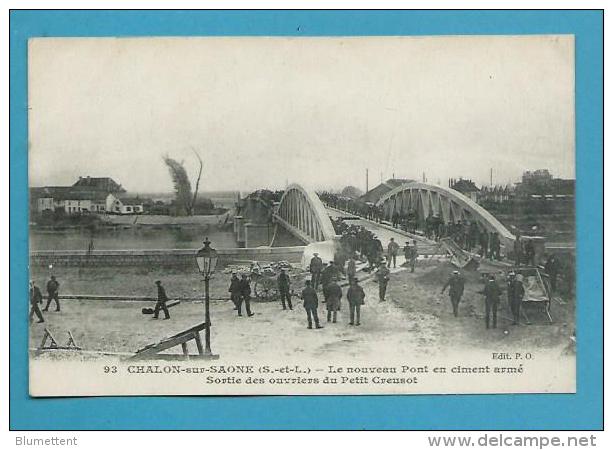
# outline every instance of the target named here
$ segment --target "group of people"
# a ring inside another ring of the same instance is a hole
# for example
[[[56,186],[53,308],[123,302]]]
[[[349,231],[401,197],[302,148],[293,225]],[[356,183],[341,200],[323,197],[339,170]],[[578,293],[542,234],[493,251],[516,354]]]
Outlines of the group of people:
[[[493,328],[497,328],[497,313],[499,308],[500,298],[503,292],[495,278],[495,274],[489,274],[484,287],[479,293],[485,296],[485,325],[488,330],[490,327],[490,320]],[[523,284],[522,275],[514,272],[509,272],[506,282],[506,288],[508,304],[513,320],[513,325],[517,325],[520,320],[521,303],[525,294],[525,290]],[[460,302],[464,293],[465,279],[456,269],[451,275],[442,288],[441,293],[444,293],[449,287],[449,296],[452,307],[453,315],[458,316]]]
[[[340,241],[340,252],[338,252],[338,258],[337,265],[343,266],[349,256],[357,253],[360,257],[368,260],[370,270],[376,268],[377,262],[381,259],[384,254],[384,249],[381,241],[375,234],[368,230],[364,226],[353,224],[349,224],[340,218],[333,221],[336,234],[341,236]]]
[[[381,222],[385,217],[383,206],[378,206],[371,202],[366,202],[359,199],[355,199],[328,192],[319,192],[318,195],[322,202],[328,206],[337,209],[342,210],[351,214],[363,217],[376,222]]]
[[[34,280],[31,280],[29,284],[30,311],[29,316],[29,321],[32,322],[35,315],[38,318],[37,323],[41,323],[45,322],[42,312],[47,312],[54,301],[56,306],[55,312],[60,312],[59,291],[60,284],[59,283],[54,275],[52,275],[46,284],[47,296],[47,304],[41,312],[40,306],[43,302],[44,298],[40,289],[36,284]]]

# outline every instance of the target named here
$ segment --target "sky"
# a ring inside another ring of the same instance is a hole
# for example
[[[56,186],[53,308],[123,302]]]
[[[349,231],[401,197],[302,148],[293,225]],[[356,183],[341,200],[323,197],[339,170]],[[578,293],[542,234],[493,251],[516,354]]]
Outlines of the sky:
[[[202,191],[230,190],[281,189],[293,181],[317,189],[339,189],[350,184],[365,189],[365,169],[369,169],[370,187],[389,177],[422,179],[446,185],[448,178],[469,178],[480,184],[489,184],[492,169],[494,185],[519,181],[524,170],[548,168],[555,177],[575,178],[574,41],[572,36],[458,36],[450,37],[247,38],[39,38],[29,41],[29,166],[31,186],[72,184],[79,176],[110,176],[131,192],[171,192],[172,182],[161,157],[166,154],[182,162],[194,178],[198,168],[195,150],[204,160]]]

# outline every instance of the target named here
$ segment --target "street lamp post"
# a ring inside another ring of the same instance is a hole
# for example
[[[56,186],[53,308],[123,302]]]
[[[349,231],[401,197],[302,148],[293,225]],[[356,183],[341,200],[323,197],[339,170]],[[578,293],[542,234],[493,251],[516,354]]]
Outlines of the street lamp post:
[[[210,247],[210,242],[207,236],[203,243],[204,245],[197,251],[195,256],[199,271],[204,276],[205,288],[205,345],[204,356],[212,356],[210,340],[210,330],[211,326],[210,315],[210,306],[209,287],[210,275],[214,272],[218,257],[216,250]]]

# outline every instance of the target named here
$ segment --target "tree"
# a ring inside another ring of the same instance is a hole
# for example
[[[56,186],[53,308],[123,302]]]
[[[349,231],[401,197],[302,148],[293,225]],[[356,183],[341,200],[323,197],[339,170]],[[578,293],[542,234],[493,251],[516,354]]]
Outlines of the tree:
[[[186,215],[191,216],[194,212],[194,207],[196,203],[198,194],[199,186],[203,168],[203,162],[196,150],[192,149],[198,160],[199,164],[199,168],[193,193],[190,181],[185,168],[183,161],[179,162],[167,155],[163,156],[163,161],[167,166],[174,185],[176,205],[185,212]]]

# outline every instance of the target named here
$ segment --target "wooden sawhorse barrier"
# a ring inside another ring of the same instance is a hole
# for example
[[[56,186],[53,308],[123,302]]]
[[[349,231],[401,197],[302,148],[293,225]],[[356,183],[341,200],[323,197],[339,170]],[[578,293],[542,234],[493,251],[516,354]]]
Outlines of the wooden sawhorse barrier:
[[[204,351],[200,334],[200,331],[204,330],[206,326],[204,322],[177,334],[164,339],[157,343],[148,345],[138,350],[130,359],[134,360],[143,359],[167,359],[179,357],[186,359],[192,357],[196,359],[218,359],[220,355],[207,355]],[[181,344],[182,351],[182,355],[160,354],[162,352]],[[191,339],[195,341],[198,351],[198,355],[190,355],[187,344]]]

